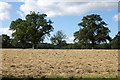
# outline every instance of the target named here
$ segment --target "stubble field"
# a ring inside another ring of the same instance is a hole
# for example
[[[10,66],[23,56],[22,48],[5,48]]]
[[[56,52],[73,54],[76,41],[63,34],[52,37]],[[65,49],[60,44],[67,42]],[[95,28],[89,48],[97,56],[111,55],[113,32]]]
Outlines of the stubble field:
[[[44,75],[49,76],[65,76],[63,77],[72,76],[110,76],[117,76],[118,74],[118,50],[77,50],[73,49],[71,50],[47,49],[2,49],[2,75],[5,76],[24,77],[30,76],[35,77],[39,77]]]

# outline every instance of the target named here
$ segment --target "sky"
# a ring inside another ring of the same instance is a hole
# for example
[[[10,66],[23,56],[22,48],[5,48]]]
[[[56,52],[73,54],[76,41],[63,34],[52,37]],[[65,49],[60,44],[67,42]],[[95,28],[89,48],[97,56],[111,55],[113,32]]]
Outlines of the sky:
[[[78,25],[81,21],[84,16],[92,14],[99,14],[108,25],[105,27],[108,27],[109,28],[111,32],[110,35],[112,38],[117,34],[118,30],[118,23],[120,20],[118,17],[120,14],[118,11],[118,0],[96,0],[84,0],[84,2],[83,2],[80,0],[65,0],[67,1],[59,0],[50,0],[52,1],[44,0],[1,0],[0,3],[0,34],[8,34],[10,37],[12,33],[13,32],[9,30],[9,28],[11,21],[15,21],[16,19],[20,18],[24,19],[25,15],[29,14],[31,10],[32,11],[39,12],[42,14],[43,13],[47,14],[47,19],[51,19],[54,23],[52,24],[54,28],[54,30],[55,31],[51,32],[51,37],[56,32],[59,30],[61,30],[67,35],[66,40],[69,43],[73,43],[74,38],[73,33],[79,30],[80,27]],[[45,42],[50,42],[49,38],[48,36],[45,40]]]

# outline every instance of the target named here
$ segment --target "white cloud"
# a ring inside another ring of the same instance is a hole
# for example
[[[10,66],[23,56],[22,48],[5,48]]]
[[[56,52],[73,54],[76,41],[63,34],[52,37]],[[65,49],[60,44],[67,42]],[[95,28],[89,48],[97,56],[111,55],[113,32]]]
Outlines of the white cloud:
[[[75,43],[73,42],[74,38],[75,37],[71,37],[67,36],[65,40],[68,42],[66,43]]]
[[[48,2],[102,2],[100,1],[105,2],[119,2],[119,0],[46,0]],[[2,0],[0,1],[11,2],[23,2],[27,0]],[[45,1],[45,0],[44,0],[44,1]]]
[[[5,2],[1,2],[0,0],[0,20],[6,20],[10,19],[10,15],[11,5]]]
[[[20,11],[17,11],[17,13],[22,17],[20,18],[25,19],[25,14]]]
[[[120,13],[119,13],[115,15],[114,15],[113,19],[116,21],[120,21],[120,17],[119,19],[120,15]]]
[[[11,36],[12,32],[13,31],[9,30],[9,27],[5,27],[7,28],[0,28],[0,36],[2,34],[6,34],[10,36]]]
[[[58,16],[67,15],[81,15],[87,12],[97,10],[111,10],[117,8],[117,4],[119,3],[100,2],[99,3],[97,2],[55,2],[49,1],[49,2],[45,0],[34,0],[28,1],[30,0],[25,0],[23,5],[20,6],[20,9],[21,13],[19,11],[20,15],[22,13],[22,15],[25,15],[30,13],[30,11],[34,11],[38,12],[39,11],[41,13],[45,13],[50,17]]]
[[[70,37],[68,36],[64,39],[62,40],[66,40],[67,43],[75,43],[73,42],[74,38],[75,37]],[[51,43],[50,38],[49,36],[49,38],[45,38],[44,42],[47,43]]]

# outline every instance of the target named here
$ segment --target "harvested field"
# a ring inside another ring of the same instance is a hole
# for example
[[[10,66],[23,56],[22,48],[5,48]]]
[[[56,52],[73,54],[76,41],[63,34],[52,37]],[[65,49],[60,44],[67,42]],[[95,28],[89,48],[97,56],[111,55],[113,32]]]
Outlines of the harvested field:
[[[5,76],[24,77],[30,76],[37,77],[45,75],[50,76],[88,76],[114,76],[118,75],[118,50],[78,50],[72,49],[74,50],[70,50],[46,49],[2,49],[2,67],[3,65],[2,72],[3,72],[2,75]]]

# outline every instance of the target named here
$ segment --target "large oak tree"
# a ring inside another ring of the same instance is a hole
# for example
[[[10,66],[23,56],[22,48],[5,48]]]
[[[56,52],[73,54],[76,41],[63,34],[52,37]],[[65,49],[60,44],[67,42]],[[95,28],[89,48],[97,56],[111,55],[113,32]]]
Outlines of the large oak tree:
[[[14,39],[18,41],[18,42],[22,44],[23,48],[24,48],[24,47],[27,43],[31,43],[32,44],[32,48],[35,48],[37,44],[43,41],[46,35],[47,35],[49,36],[51,31],[53,31],[52,21],[51,20],[47,20],[46,17],[48,15],[44,14],[41,14],[33,12],[29,13],[31,14],[26,15],[25,20],[23,20],[19,18],[16,20],[11,22],[10,29],[11,30],[13,30],[13,34],[12,35]]]
[[[81,23],[77,24],[80,26],[80,30],[75,32],[74,34],[75,38],[75,42],[82,43],[84,45],[88,46],[88,44],[91,48],[95,48],[96,45],[102,43],[107,42],[107,40],[110,41],[111,39],[109,35],[110,30],[106,27],[107,25],[100,16],[100,15],[95,14],[91,14],[91,15],[84,16]]]

